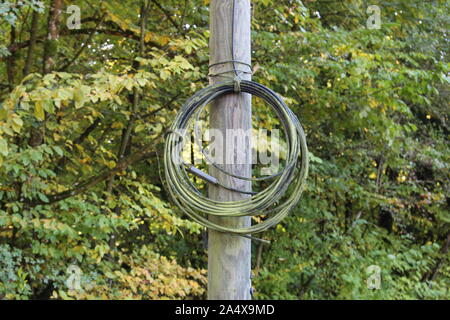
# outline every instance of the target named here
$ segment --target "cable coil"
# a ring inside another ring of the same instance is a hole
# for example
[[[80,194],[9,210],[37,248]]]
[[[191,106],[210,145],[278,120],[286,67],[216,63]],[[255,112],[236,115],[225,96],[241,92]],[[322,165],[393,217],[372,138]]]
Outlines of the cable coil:
[[[235,82],[231,80],[209,86],[199,91],[186,102],[181,109],[166,136],[164,155],[164,161],[166,186],[172,199],[178,207],[192,219],[207,228],[222,232],[245,235],[261,232],[280,222],[298,202],[305,185],[308,172],[308,153],[305,134],[297,117],[277,94],[270,89],[253,81],[240,80],[240,91],[259,97],[271,106],[279,118],[285,132],[287,147],[286,164],[283,170],[271,176],[250,178],[236,175],[225,170],[209,158],[208,154],[202,147],[197,125],[201,113],[210,102],[224,95],[235,93]],[[245,192],[233,189],[222,184],[215,178],[203,173],[191,165],[184,163],[181,155],[185,142],[185,133],[192,119],[196,119],[195,128],[195,141],[209,164],[231,177],[248,181],[274,180],[267,188],[258,193]],[[190,180],[188,172],[195,174],[210,183],[238,192],[252,194],[252,196],[243,200],[226,202],[210,199],[202,194]],[[208,216],[234,217],[255,216],[265,215],[264,221],[248,227],[236,228],[226,227],[208,220]],[[289,186],[293,189],[287,193]]]

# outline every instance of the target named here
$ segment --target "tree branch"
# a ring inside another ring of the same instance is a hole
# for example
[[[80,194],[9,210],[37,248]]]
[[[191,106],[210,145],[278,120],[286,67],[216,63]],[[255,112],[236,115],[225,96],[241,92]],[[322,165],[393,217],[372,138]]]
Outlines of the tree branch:
[[[92,40],[94,35],[102,23],[106,15],[106,13],[102,15],[102,16],[98,21],[97,25],[93,29],[90,33],[87,39],[84,43],[84,44],[76,53],[71,60],[58,70],[59,71],[64,71],[76,61],[82,53],[86,47],[90,44]]]
[[[446,259],[448,250],[450,246],[450,233],[448,233],[446,237],[446,241],[440,252],[443,256],[437,263],[434,268],[427,273],[422,277],[422,281],[427,281],[425,280],[433,281],[435,280]]]
[[[7,59],[6,71],[7,71],[8,82],[10,86],[10,88],[14,87],[14,77],[15,73],[14,69],[15,63],[15,53],[11,52],[10,56]],[[10,37],[10,44],[13,46],[16,40],[16,28],[13,26],[11,26]]]
[[[167,18],[178,31],[179,27],[179,26],[172,17],[170,13],[155,0],[151,0],[152,2],[153,3],[164,13]]]
[[[52,0],[48,21],[47,40],[44,47],[43,66],[43,75],[51,72],[55,64],[55,57],[57,49],[57,45],[56,41],[58,40],[60,32],[60,20],[62,8],[62,0]]]
[[[137,113],[139,105],[140,98],[139,93],[137,88],[133,88],[133,98],[131,111],[131,115],[126,128],[119,148],[118,157],[119,161],[123,158],[127,149],[130,144],[131,138],[131,134],[135,121],[137,117]],[[149,7],[147,1],[143,0],[141,5],[140,16],[140,27],[139,56],[143,57],[145,49],[145,44],[146,22],[147,14]],[[108,194],[112,191],[114,179],[114,176],[112,176],[108,183],[107,190]],[[135,63],[136,59],[132,62]]]
[[[49,201],[45,202],[41,200],[36,200],[28,203],[32,207],[39,205],[46,205],[61,201],[80,194],[84,192],[90,188],[104,181],[113,176],[117,173],[124,170],[129,166],[134,163],[148,157],[156,155],[155,151],[150,152],[149,150],[153,145],[147,147],[140,151],[135,153],[124,160],[116,164],[116,166],[112,169],[104,172],[98,175],[99,176],[92,177],[78,184],[75,188],[56,194],[48,196]]]
[[[97,127],[100,123],[101,122],[101,118],[96,118],[94,122],[85,129],[84,132],[73,141],[73,145],[80,145]],[[69,157],[63,156],[57,163],[55,172],[58,174],[62,169],[67,162],[68,158]]]
[[[23,77],[24,77],[29,74],[34,61],[33,56],[35,48],[37,37],[37,33],[39,17],[39,13],[36,11],[34,11],[32,17],[32,21],[30,31],[30,37],[28,50],[25,67],[24,68]]]
[[[127,38],[138,41],[140,40],[140,37],[136,35],[130,31],[126,31],[110,29],[83,28],[81,29],[75,29],[71,30],[69,29],[65,29],[61,30],[60,36],[70,36],[78,34],[83,35],[87,34],[88,36],[92,31],[102,34],[110,35]],[[28,47],[30,44],[30,39],[22,42],[18,42],[8,47],[8,51],[12,54],[18,50]],[[40,43],[44,42],[46,37],[45,35],[40,35],[42,36],[37,37],[36,42]],[[145,41],[154,47],[161,48],[161,45],[155,42],[150,40],[151,41]]]

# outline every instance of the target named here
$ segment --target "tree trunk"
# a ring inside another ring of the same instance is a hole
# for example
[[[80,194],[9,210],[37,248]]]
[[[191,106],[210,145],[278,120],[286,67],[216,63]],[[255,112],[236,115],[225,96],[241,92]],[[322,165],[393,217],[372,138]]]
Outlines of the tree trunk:
[[[44,48],[43,70],[43,74],[47,74],[53,70],[55,63],[55,58],[57,51],[57,43],[59,36],[60,20],[62,5],[62,0],[52,0],[49,15],[48,24],[47,37]]]
[[[38,28],[39,14],[37,11],[33,11],[31,26],[30,33],[30,44],[29,44],[27,56],[23,74],[23,77],[27,76],[30,72],[33,65],[33,61],[34,61],[33,57],[36,43],[37,35]]]

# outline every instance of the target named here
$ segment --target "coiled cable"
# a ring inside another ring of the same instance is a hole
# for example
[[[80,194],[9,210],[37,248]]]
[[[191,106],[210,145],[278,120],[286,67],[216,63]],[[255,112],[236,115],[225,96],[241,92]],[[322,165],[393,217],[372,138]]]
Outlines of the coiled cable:
[[[273,226],[282,220],[298,202],[305,185],[308,172],[308,153],[305,134],[297,117],[277,94],[270,89],[253,81],[241,80],[240,85],[241,92],[256,96],[267,102],[273,109],[279,118],[285,132],[287,145],[286,165],[283,170],[273,176],[251,178],[235,175],[225,170],[211,160],[207,153],[202,147],[197,125],[201,113],[208,104],[221,96],[235,92],[235,84],[233,79],[209,86],[199,91],[186,102],[181,109],[166,136],[164,155],[164,164],[166,187],[172,199],[178,207],[192,219],[207,228],[222,232],[245,235],[261,232]],[[196,120],[195,135],[195,141],[208,163],[224,173],[235,178],[251,181],[273,180],[271,184],[261,192],[253,193],[251,197],[242,200],[226,202],[210,199],[202,194],[190,180],[189,173],[193,174],[212,184],[238,192],[247,193],[226,186],[216,179],[184,162],[182,158],[182,152],[185,142],[185,135],[192,120]],[[265,219],[260,223],[248,227],[236,228],[226,227],[208,220],[208,216],[235,217],[264,215]]]

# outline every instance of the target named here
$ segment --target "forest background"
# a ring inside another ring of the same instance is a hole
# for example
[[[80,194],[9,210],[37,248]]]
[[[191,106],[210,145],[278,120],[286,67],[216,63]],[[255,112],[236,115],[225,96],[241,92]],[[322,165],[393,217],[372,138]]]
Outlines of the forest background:
[[[52,0],[0,1],[0,239],[0,299],[205,299],[207,251],[204,245],[205,230],[190,220],[171,204],[161,182],[157,153],[163,152],[164,132],[185,100],[208,83],[209,0],[84,1]],[[449,97],[449,2],[442,0],[377,1],[345,0],[252,0],[253,79],[279,92],[299,118],[307,134],[311,165],[308,186],[297,208],[280,225],[259,235],[272,244],[253,243],[254,299],[449,299],[450,192]],[[259,101],[254,101],[253,114],[259,126],[270,128],[278,123]],[[380,28],[370,27],[376,10],[369,6],[379,6]],[[370,280],[379,273],[382,287],[371,290]]]

